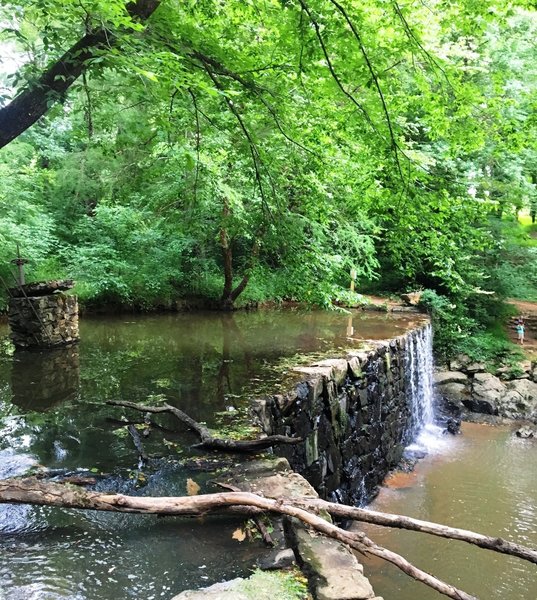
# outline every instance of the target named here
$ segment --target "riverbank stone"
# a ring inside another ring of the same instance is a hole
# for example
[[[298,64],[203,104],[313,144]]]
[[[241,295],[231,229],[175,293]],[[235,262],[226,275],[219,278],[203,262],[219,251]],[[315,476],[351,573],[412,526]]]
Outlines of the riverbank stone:
[[[494,374],[484,371],[471,371],[457,360],[456,365],[464,370],[450,371],[440,370],[435,373],[435,388],[437,392],[443,399],[448,410],[458,411],[468,420],[467,410],[474,413],[491,415],[509,419],[528,420],[537,423],[537,384],[534,380],[534,374],[535,366],[527,361],[523,363],[519,374],[516,378],[505,381],[507,372]]]
[[[318,600],[364,600],[376,597],[368,580],[363,574],[363,568],[347,546],[341,542],[311,533],[299,520],[285,518],[285,542],[292,550],[292,558],[297,560],[308,578],[314,597]],[[295,498],[317,498],[318,494],[306,479],[292,470],[286,458],[257,459],[241,464],[222,475],[216,482],[222,487],[255,493],[268,498],[290,497]],[[288,548],[275,548],[268,558],[268,564],[264,568],[275,568],[272,564],[272,560],[281,559],[285,565],[291,560]],[[176,600],[198,599],[198,596],[179,596]],[[274,524],[274,530],[278,529],[280,525]],[[324,518],[331,520],[327,513]],[[263,560],[258,566],[264,567]],[[238,595],[236,600],[243,600]],[[229,596],[221,596],[225,600]]]
[[[312,534],[302,527],[296,527],[295,553],[303,570],[314,582],[316,600],[366,600],[375,598],[375,594],[369,581],[363,574],[363,567],[348,548],[335,540],[329,539]]]
[[[294,576],[292,572],[261,572],[257,571],[247,579],[237,578],[229,581],[217,583],[201,589],[184,591],[172,598],[172,600],[292,600],[298,600],[299,596],[291,591]]]

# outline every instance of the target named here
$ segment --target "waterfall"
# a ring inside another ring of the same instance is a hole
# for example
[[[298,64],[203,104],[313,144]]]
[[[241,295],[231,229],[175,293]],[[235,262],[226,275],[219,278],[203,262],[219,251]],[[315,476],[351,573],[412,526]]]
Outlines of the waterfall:
[[[433,366],[432,343],[432,326],[429,324],[410,335],[407,344],[406,362],[407,380],[407,395],[410,412],[410,419],[407,437],[409,441],[413,441],[425,431],[433,431],[437,429],[434,425],[433,392]]]

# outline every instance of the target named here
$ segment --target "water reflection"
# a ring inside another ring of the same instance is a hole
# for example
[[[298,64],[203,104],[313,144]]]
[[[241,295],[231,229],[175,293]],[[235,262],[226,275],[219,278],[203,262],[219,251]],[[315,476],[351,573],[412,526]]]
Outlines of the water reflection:
[[[262,390],[274,390],[281,377],[281,369],[274,367],[284,358],[350,347],[348,314],[293,310],[229,314],[207,313],[86,319],[80,322],[81,341],[78,346],[41,353],[0,354],[0,478],[23,473],[37,462],[52,469],[89,469],[105,474],[101,483],[104,489],[116,489],[143,494],[184,494],[187,477],[200,478],[176,462],[153,461],[139,490],[130,478],[139,457],[124,427],[118,427],[118,419],[125,415],[132,420],[142,416],[106,405],[106,399],[157,402],[162,396],[198,420],[214,426],[222,412],[232,416]],[[188,587],[199,587],[226,577],[245,575],[263,549],[260,544],[241,545],[231,536],[238,523],[227,520],[191,524],[176,520],[22,507],[0,507],[0,599],[3,591],[8,599],[44,599],[94,600],[133,597],[154,598],[169,597]],[[406,318],[352,314],[353,340],[391,337],[400,334],[411,325]],[[143,441],[147,454],[159,454],[170,440],[179,445],[166,453],[179,452],[178,460],[189,453],[191,441],[171,416],[159,418],[163,428]]]
[[[80,389],[80,362],[78,345],[71,345],[63,348],[43,351],[21,351],[14,354],[12,360],[11,380],[12,394],[12,402],[24,411],[45,411],[58,404],[76,400]]]

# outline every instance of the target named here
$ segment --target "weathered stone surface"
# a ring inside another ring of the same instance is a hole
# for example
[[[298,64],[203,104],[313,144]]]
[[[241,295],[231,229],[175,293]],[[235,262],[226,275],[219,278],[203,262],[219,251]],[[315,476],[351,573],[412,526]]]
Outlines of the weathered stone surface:
[[[303,568],[313,579],[315,590],[315,597],[319,600],[364,600],[374,598],[375,594],[368,579],[363,575],[363,568],[348,548],[334,540],[312,535],[306,529],[300,528],[296,530],[296,550],[300,562]]]
[[[282,550],[276,550],[258,562],[259,568],[265,570],[273,570],[289,568],[295,563],[295,556],[293,551],[290,547]]]
[[[482,412],[488,414],[498,414],[498,407],[507,390],[505,384],[497,377],[489,373],[477,373],[474,377],[471,399],[466,401],[464,405],[477,412]]]
[[[258,571],[247,579],[237,578],[230,581],[215,584],[208,587],[197,590],[191,590],[185,591],[175,596],[171,600],[275,600],[286,596],[286,585],[292,584],[293,574],[289,573]]]
[[[423,328],[424,318],[415,330],[392,340],[369,341],[367,346],[348,352],[345,359],[321,361],[310,367],[298,367],[294,372],[305,377],[301,383],[292,382],[294,388],[283,397],[298,397],[298,386],[307,386],[308,394],[295,403],[274,402],[272,408],[273,430],[266,432],[300,436],[305,441],[292,447],[278,447],[275,452],[286,457],[294,469],[304,475],[323,497],[336,497],[341,501],[351,504],[364,501],[400,457],[403,448],[410,438],[410,407],[407,397],[407,338],[417,334]]]
[[[288,536],[293,540],[293,552],[276,549],[275,554],[285,563],[293,560],[296,554],[301,565],[305,565],[305,571],[316,590],[315,597],[321,600],[362,600],[373,598],[374,594],[368,580],[363,574],[363,568],[348,548],[338,541],[312,535],[296,519],[290,519]],[[219,479],[220,483],[272,498],[285,497],[318,497],[317,493],[301,475],[292,471],[287,460],[280,458],[271,460],[254,460],[238,466]],[[222,593],[234,592],[240,594],[244,586],[238,582],[230,589],[216,590]],[[179,595],[174,600],[196,600],[203,598],[191,592],[187,592],[192,595]],[[222,595],[223,600],[243,600],[243,596]],[[212,593],[211,588],[206,588],[203,593]],[[209,599],[219,597],[208,595]],[[272,565],[274,557],[269,557]],[[271,600],[278,597],[274,595]]]
[[[255,460],[243,463],[238,467],[226,473],[219,481],[245,491],[259,494],[271,498],[276,498],[284,496],[293,497],[317,497],[318,495],[314,488],[300,475],[292,470],[287,459],[280,457],[275,457],[271,459]]]
[[[458,371],[436,371],[434,374],[434,380],[435,384],[440,385],[452,383],[466,384],[468,381],[468,377],[465,373]]]
[[[197,590],[187,590],[173,597],[172,600],[248,600],[248,596],[240,590],[240,586],[246,581],[240,577],[233,580],[214,584],[208,587]]]
[[[448,384],[437,385],[437,390],[439,394],[454,402],[458,403],[468,399],[469,395],[469,392],[465,384],[459,383],[446,383]]]
[[[475,373],[483,371],[486,369],[486,365],[484,363],[480,362],[473,362],[466,365],[465,370],[469,373]]]
[[[328,360],[319,361],[312,366],[317,367],[331,367],[332,371],[330,377],[330,378],[334,380],[337,385],[341,385],[347,376],[348,368],[348,364],[346,359],[326,359]]]
[[[54,280],[50,281],[32,282],[16,287],[10,288],[9,292],[11,297],[38,296],[44,296],[52,294],[59,291],[65,291],[74,287],[75,283],[73,280]]]
[[[525,439],[533,438],[537,438],[537,430],[531,428],[527,426],[526,426],[519,428],[515,433],[516,436]]]
[[[78,320],[78,305],[76,296],[65,295],[61,293],[56,293],[48,296],[9,298],[9,304],[8,319],[13,343],[18,348],[46,348],[66,345],[78,341],[79,337]]]
[[[402,300],[406,303],[411,306],[417,306],[420,302],[422,294],[421,290],[420,291],[413,292],[402,294],[400,296]]]
[[[351,377],[356,379],[362,376],[362,370],[359,357],[357,356],[348,356],[348,368],[350,372]]]
[[[533,382],[528,379],[517,379],[508,383],[506,387],[506,392],[499,402],[498,409],[500,415],[508,418],[521,419],[528,419],[537,422],[537,383]]]

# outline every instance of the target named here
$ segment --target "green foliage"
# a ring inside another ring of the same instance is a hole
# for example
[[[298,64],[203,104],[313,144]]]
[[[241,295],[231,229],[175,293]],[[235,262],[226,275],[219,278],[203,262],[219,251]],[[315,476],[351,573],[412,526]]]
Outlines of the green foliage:
[[[74,83],[62,108],[52,97],[49,115],[1,152],[0,171],[4,185],[0,194],[0,274],[9,280],[7,265],[19,241],[31,277],[75,276],[82,301],[89,305],[112,304],[132,308],[172,307],[178,298],[195,296],[217,301],[228,287],[240,293],[234,304],[291,299],[327,306],[348,301],[349,272],[355,269],[363,286],[377,279],[384,289],[431,288],[447,301],[435,301],[447,332],[437,339],[444,352],[464,331],[486,326],[504,295],[534,296],[537,279],[533,272],[532,238],[510,242],[508,232],[497,228],[489,214],[509,215],[522,206],[536,206],[537,158],[534,90],[536,86],[535,11],[524,2],[506,3],[498,1],[400,5],[378,0],[347,3],[343,10],[330,0],[258,4],[234,0],[223,3],[164,0],[146,24],[132,22],[123,0],[90,2],[49,0],[41,4],[22,0],[2,6],[0,16],[9,26],[2,37],[13,53],[31,57],[12,78],[2,80],[9,96],[27,85],[89,26],[105,27],[116,42],[110,49],[100,50],[89,60],[85,77]],[[502,262],[495,257],[506,249],[509,256]]]
[[[434,342],[435,352],[440,359],[445,361],[449,357],[454,355],[461,346],[467,336],[471,335],[475,332],[476,324],[473,320],[469,318],[463,305],[454,303],[447,297],[439,294],[432,290],[424,290],[419,303],[427,310],[431,316],[434,329]]]
[[[521,359],[521,353],[517,346],[508,340],[507,336],[502,326],[505,316],[505,310],[501,303],[489,304],[490,310],[486,312],[484,306],[477,302],[471,307],[464,303],[459,303],[432,290],[424,290],[420,299],[421,306],[427,310],[431,316],[434,330],[434,343],[435,353],[440,361],[444,362],[458,354],[465,354],[472,360],[487,363],[492,366],[509,365]]]
[[[283,600],[306,600],[308,596],[307,582],[299,570],[285,571],[266,571],[256,570],[249,578],[245,580],[239,585],[238,590],[253,600],[263,598],[277,598]]]

